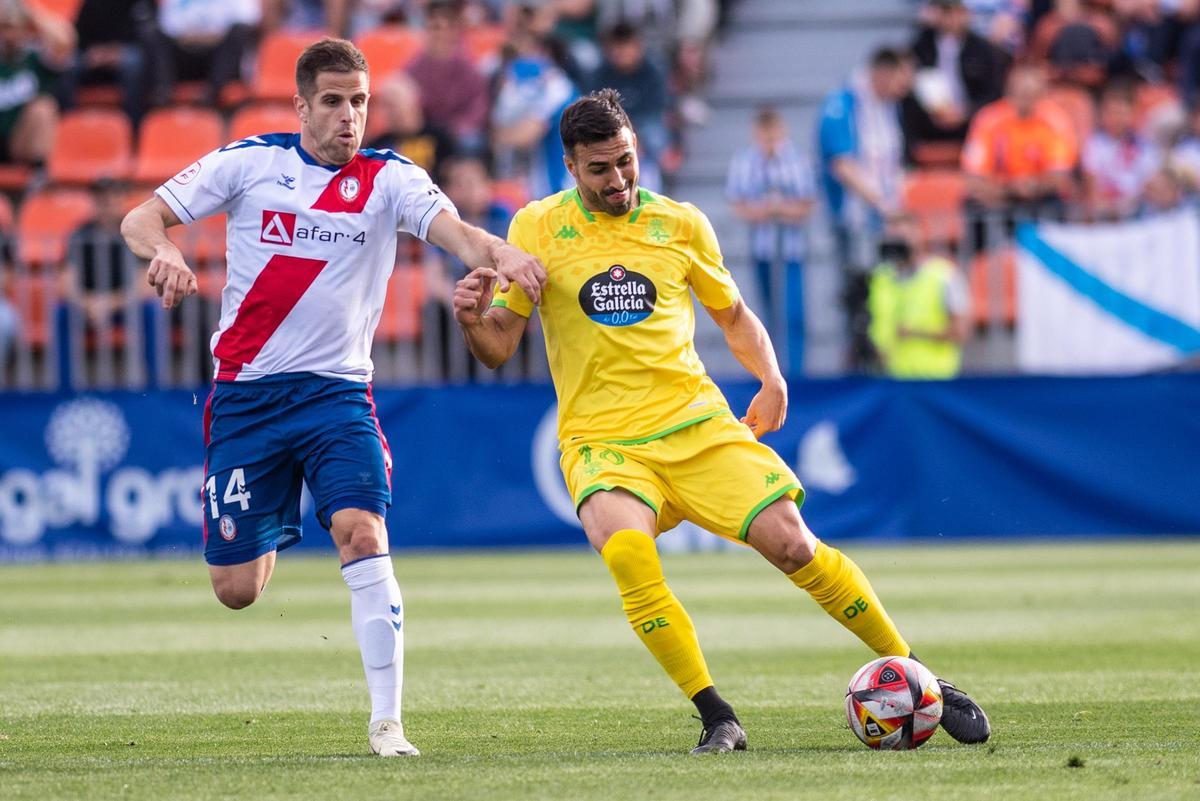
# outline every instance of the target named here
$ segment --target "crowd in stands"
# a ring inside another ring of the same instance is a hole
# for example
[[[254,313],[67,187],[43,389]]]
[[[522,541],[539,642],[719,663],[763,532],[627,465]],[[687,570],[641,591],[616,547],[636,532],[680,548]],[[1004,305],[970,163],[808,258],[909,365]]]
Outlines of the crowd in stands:
[[[512,212],[528,199],[568,187],[556,125],[561,110],[580,94],[606,85],[619,88],[639,129],[644,185],[659,190],[680,163],[680,135],[687,122],[703,121],[707,53],[726,3],[717,0],[0,0],[0,233],[9,244],[0,274],[0,374],[11,375],[16,341],[26,377],[39,369],[71,385],[82,368],[96,373],[91,352],[119,345],[119,364],[146,363],[137,381],[154,381],[158,367],[203,352],[224,269],[223,227],[219,218],[174,234],[200,278],[202,311],[163,313],[119,301],[143,283],[120,244],[114,220],[199,155],[248,135],[298,129],[292,105],[295,60],[302,48],[324,34],[352,38],[364,52],[371,67],[372,99],[364,147],[393,148],[428,170],[472,221],[503,236]],[[419,337],[426,298],[448,302],[450,285],[464,268],[448,262],[429,270],[440,257],[414,240],[402,245],[381,332],[383,340]]]
[[[727,193],[736,213],[752,225],[753,260],[765,276],[774,262],[776,275],[800,273],[805,202],[821,196],[829,213],[845,287],[849,368],[913,374],[912,368],[895,369],[897,348],[911,347],[931,355],[930,341],[962,342],[968,334],[960,325],[964,280],[969,281],[970,313],[978,322],[1014,323],[1013,260],[1008,247],[1016,222],[1027,218],[1094,222],[1113,221],[1164,212],[1200,197],[1200,0],[926,0],[916,13],[917,33],[902,47],[881,47],[821,105],[814,160],[764,136],[776,111],[762,108],[755,127],[756,144],[733,160]],[[919,276],[930,259],[938,260],[921,302],[938,307],[936,332],[904,324],[883,334],[878,317],[880,287],[900,285],[880,275]],[[788,351],[803,351],[803,325],[795,312],[772,330],[789,338]],[[990,272],[999,265],[1005,296],[996,304]],[[955,359],[930,358],[942,367],[925,371],[929,377],[944,377]],[[964,270],[946,270],[942,254],[958,254]],[[779,292],[763,278],[769,296]],[[793,302],[775,304],[785,314]]]

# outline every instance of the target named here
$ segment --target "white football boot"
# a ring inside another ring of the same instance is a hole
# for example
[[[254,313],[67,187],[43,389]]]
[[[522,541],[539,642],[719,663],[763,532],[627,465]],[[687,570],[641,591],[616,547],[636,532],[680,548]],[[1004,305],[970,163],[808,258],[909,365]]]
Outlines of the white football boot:
[[[369,725],[369,742],[372,753],[385,757],[404,756],[420,756],[420,751],[405,738],[402,725],[397,720],[380,720]]]

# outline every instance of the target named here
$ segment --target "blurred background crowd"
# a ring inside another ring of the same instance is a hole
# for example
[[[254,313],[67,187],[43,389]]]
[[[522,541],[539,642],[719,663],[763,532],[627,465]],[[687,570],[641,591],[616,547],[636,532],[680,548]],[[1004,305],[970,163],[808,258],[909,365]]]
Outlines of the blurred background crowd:
[[[885,4],[906,19],[883,43],[870,34],[851,37],[847,56],[859,66],[818,88],[808,116],[794,113],[812,87],[742,95],[735,129],[712,100],[712,80],[733,63],[729,20],[763,2],[724,0],[0,0],[0,387],[198,386],[212,377],[206,339],[215,327],[224,270],[224,221],[221,217],[173,233],[200,277],[200,297],[167,314],[144,293],[140,267],[119,241],[119,219],[160,183],[207,151],[252,134],[297,129],[291,102],[295,56],[319,34],[349,36],[371,63],[372,98],[365,146],[394,148],[432,173],[466,219],[503,236],[512,213],[528,200],[569,187],[557,133],[558,114],[576,96],[600,87],[618,88],[637,129],[644,187],[696,202],[716,221],[731,268],[770,328],[790,376],[863,371],[917,379],[1006,369],[1005,346],[1017,324],[1012,233],[1026,218],[1105,223],[1156,215],[1193,203],[1200,190],[1200,0],[939,0]],[[400,246],[376,345],[380,381],[495,380],[470,363],[447,310],[450,287],[464,267],[412,239]],[[544,357],[536,335],[500,377],[545,379]],[[719,173],[720,195],[695,190],[695,177]],[[810,9],[839,4],[794,1]]]

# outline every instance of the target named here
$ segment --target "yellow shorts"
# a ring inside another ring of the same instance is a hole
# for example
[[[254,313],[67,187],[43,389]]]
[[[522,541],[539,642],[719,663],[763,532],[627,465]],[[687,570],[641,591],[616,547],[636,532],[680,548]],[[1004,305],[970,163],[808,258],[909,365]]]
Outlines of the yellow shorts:
[[[576,510],[592,492],[621,488],[637,496],[655,511],[660,532],[671,529],[685,519],[724,537],[744,541],[753,518],[771,502],[786,495],[801,505],[805,494],[795,474],[775,451],[755,439],[749,428],[729,414],[721,414],[636,446],[604,442],[574,443],[563,453],[560,463]]]

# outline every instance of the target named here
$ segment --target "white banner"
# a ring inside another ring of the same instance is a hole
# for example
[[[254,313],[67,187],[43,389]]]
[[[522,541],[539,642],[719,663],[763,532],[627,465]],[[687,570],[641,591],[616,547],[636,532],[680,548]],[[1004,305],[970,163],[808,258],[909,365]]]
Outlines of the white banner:
[[[1017,364],[1023,371],[1054,374],[1133,373],[1173,366],[1187,357],[1200,330],[1200,213],[1189,208],[1146,220],[1115,224],[1085,225],[1043,223],[1019,231],[1017,296],[1018,305]]]

